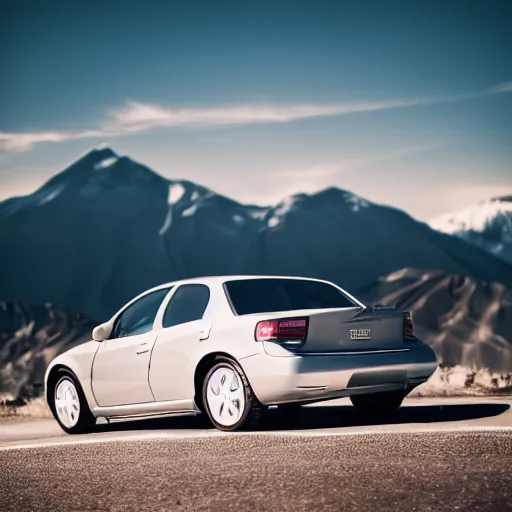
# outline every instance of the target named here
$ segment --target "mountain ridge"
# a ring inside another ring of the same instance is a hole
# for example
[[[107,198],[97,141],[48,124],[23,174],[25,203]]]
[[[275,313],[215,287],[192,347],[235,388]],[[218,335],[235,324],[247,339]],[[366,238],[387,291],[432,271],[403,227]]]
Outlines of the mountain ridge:
[[[168,180],[145,166],[108,148],[90,151],[49,180],[32,194],[0,202],[0,300],[21,301],[31,304],[50,302],[63,309],[81,312],[88,317],[99,321],[107,318],[126,302],[145,289],[162,283],[189,277],[242,274],[297,275],[331,280],[355,294],[364,286],[383,275],[404,267],[438,268],[449,273],[470,276],[479,281],[497,281],[512,287],[512,267],[481,249],[450,235],[439,233],[400,210],[376,204],[342,189],[330,187],[313,194],[296,194],[268,207],[245,205],[187,180]]]

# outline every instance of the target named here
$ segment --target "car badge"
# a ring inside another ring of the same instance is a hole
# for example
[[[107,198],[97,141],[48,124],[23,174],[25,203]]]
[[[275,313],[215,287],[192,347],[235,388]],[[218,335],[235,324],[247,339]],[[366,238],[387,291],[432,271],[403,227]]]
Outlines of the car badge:
[[[371,329],[369,328],[364,328],[360,329],[351,329],[350,331],[350,335],[351,339],[356,340],[367,340],[371,339]]]

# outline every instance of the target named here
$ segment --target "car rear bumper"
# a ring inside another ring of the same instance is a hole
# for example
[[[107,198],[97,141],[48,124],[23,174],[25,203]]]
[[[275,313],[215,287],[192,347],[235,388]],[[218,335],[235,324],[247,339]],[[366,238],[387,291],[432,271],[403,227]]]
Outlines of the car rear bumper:
[[[338,353],[330,355],[293,355],[285,357],[274,356],[262,353],[245,358],[239,361],[247,376],[253,390],[259,400],[264,404],[269,405],[294,402],[305,403],[347,396],[397,390],[404,390],[405,394],[429,378],[438,366],[434,352],[426,345],[418,342],[413,348],[397,351],[366,352],[361,354],[347,353]]]

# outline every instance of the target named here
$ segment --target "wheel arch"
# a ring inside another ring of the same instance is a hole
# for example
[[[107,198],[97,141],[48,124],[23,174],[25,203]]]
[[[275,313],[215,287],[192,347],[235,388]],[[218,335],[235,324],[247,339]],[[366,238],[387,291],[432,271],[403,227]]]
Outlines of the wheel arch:
[[[47,405],[51,408],[53,407],[53,394],[55,390],[55,385],[58,379],[61,372],[69,373],[75,380],[81,386],[80,382],[74,371],[69,367],[64,364],[59,363],[51,367],[48,373],[46,380],[45,393],[45,397]]]
[[[228,360],[236,365],[240,368],[240,366],[235,357],[226,352],[216,351],[217,352],[212,352],[205,355],[200,359],[196,366],[194,374],[194,401],[197,408],[202,412],[204,412],[204,408],[202,396],[202,388],[204,380],[209,370],[220,360],[224,359]]]

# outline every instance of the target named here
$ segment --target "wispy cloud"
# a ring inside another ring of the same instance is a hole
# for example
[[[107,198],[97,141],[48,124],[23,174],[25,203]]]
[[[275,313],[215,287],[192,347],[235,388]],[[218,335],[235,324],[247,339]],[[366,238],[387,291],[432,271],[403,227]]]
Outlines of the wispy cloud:
[[[159,106],[132,102],[128,103],[123,109],[111,113],[111,118],[106,126],[114,131],[131,132],[145,131],[160,127],[189,127],[230,126],[267,123],[283,123],[316,117],[339,116],[355,113],[373,111],[408,106],[411,102],[405,101],[382,102],[353,104],[329,105],[266,106],[242,106],[206,109],[167,109]]]
[[[501,93],[512,92],[512,81],[502,83],[488,89],[487,94],[488,95],[497,94]]]
[[[0,132],[0,149],[10,152],[23,152],[31,149],[35,144],[53,142],[61,142],[79,139],[90,139],[104,136],[103,130],[86,130],[84,131],[43,132],[6,133]]]
[[[106,119],[99,128],[90,130],[13,133],[0,133],[0,150],[11,152],[23,152],[31,149],[38,143],[61,142],[79,139],[90,139],[106,137],[114,137],[145,132],[165,128],[182,128],[221,127],[273,123],[287,123],[306,119],[324,117],[337,117],[352,114],[464,100],[512,92],[512,80],[477,92],[444,97],[359,103],[323,105],[310,104],[285,106],[263,105],[230,106],[217,108],[173,109],[151,104],[136,102],[127,102],[121,109],[108,112]]]

